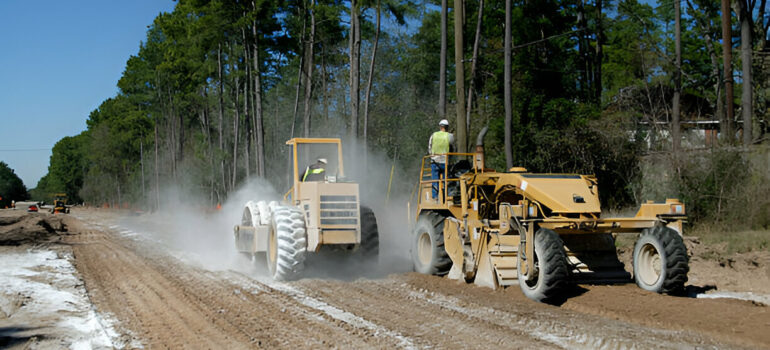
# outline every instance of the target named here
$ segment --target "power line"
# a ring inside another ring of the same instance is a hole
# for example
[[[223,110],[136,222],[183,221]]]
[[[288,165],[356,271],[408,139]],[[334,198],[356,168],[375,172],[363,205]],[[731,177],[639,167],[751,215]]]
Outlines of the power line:
[[[45,151],[49,151],[52,149],[50,148],[41,148],[37,149],[0,149],[0,152],[26,152]]]

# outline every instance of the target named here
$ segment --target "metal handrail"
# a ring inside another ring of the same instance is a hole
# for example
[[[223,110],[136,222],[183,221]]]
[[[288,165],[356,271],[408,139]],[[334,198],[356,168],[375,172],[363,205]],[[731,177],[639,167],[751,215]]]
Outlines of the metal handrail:
[[[445,204],[448,197],[448,182],[459,182],[460,178],[448,178],[449,172],[448,161],[452,156],[469,157],[475,157],[476,153],[465,153],[452,152],[448,153],[427,155],[422,158],[420,177],[420,186],[430,184],[432,188],[434,183],[437,183],[439,187],[438,191],[443,195],[439,201],[440,204]],[[426,165],[432,157],[437,156],[446,156],[447,162],[445,164],[443,174],[443,178],[437,179],[432,179],[432,172],[430,180],[424,180],[426,169],[431,169],[430,165],[426,168]],[[422,202],[423,200],[421,196],[418,196],[418,201]],[[472,166],[471,171],[477,172],[476,168]]]

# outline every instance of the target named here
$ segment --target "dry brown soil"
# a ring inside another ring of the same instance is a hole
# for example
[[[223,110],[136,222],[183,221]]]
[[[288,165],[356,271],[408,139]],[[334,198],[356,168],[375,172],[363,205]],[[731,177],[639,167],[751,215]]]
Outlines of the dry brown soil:
[[[580,286],[573,297],[560,306],[543,305],[526,299],[516,287],[495,291],[442,278],[411,273],[392,274],[382,278],[349,280],[308,278],[288,283],[273,282],[254,273],[204,269],[168,253],[161,244],[127,237],[108,225],[105,215],[80,210],[62,220],[69,234],[62,236],[62,243],[71,247],[75,266],[96,309],[113,314],[126,332],[124,343],[137,342],[148,348],[198,348],[221,349],[260,348],[550,348],[588,349],[607,348],[770,348],[770,313],[766,305],[731,299],[700,299],[660,295],[644,292],[633,285],[607,286]]]

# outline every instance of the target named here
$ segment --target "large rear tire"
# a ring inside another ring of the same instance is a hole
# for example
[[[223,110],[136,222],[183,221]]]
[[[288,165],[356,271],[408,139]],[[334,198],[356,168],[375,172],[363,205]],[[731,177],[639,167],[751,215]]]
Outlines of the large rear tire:
[[[435,212],[426,212],[421,214],[418,220],[413,233],[413,242],[411,252],[415,271],[423,274],[436,275],[446,275],[450,270],[452,263],[444,247],[444,237],[443,230],[445,217]]]
[[[307,244],[305,225],[302,213],[299,209],[287,206],[274,206],[272,213],[272,223],[268,238],[268,249],[266,257],[269,272],[272,278],[279,281],[292,280],[298,278],[304,268]]]
[[[673,294],[682,292],[688,279],[687,274],[689,270],[687,251],[681,236],[673,229],[663,226],[656,226],[642,231],[634,247],[633,262],[634,280],[641,289],[659,293]]]
[[[569,271],[566,254],[563,243],[560,237],[552,230],[544,228],[540,228],[534,235],[534,257],[528,257],[535,259],[534,264],[533,278],[529,282],[522,272],[521,266],[526,262],[522,259],[523,247],[520,251],[518,259],[518,279],[521,290],[527,297],[538,302],[549,303],[557,301],[562,295],[563,291],[569,284]]]
[[[360,206],[361,241],[359,249],[361,256],[368,259],[376,259],[379,255],[379,238],[378,227],[375,215],[371,209],[364,206]]]

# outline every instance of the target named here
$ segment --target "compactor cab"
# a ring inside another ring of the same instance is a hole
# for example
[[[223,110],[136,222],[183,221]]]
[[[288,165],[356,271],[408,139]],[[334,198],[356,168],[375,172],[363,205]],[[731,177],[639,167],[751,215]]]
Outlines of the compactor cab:
[[[432,177],[429,157],[424,157],[420,178],[418,204],[411,249],[415,270],[424,274],[443,275],[494,288],[518,284],[527,297],[542,302],[553,302],[562,298],[568,286],[574,282],[613,283],[630,281],[631,277],[617,257],[613,236],[622,233],[638,233],[633,256],[633,278],[641,288],[658,293],[674,293],[682,290],[687,279],[688,260],[681,234],[686,217],[684,204],[675,199],[668,199],[663,203],[645,202],[634,217],[620,218],[602,218],[598,192],[598,181],[594,176],[574,174],[543,174],[527,172],[525,168],[512,168],[502,173],[485,167],[481,133],[475,153],[449,153],[447,167],[439,180]],[[439,194],[434,197],[434,188]]]
[[[234,228],[236,248],[250,257],[265,256],[270,275],[279,280],[299,278],[307,254],[318,252],[325,247],[346,254],[350,253],[369,258],[377,257],[379,250],[379,239],[376,220],[372,210],[360,204],[359,185],[345,178],[341,140],[334,138],[294,138],[285,143],[291,147],[291,157],[290,187],[280,202],[268,199],[251,200],[245,204],[241,223]]]

